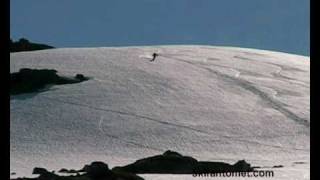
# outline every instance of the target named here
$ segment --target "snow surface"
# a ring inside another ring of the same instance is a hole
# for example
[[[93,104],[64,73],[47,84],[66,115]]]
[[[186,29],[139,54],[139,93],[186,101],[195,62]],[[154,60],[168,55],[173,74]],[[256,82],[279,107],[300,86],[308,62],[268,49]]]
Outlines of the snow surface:
[[[34,167],[44,167],[50,170],[58,170],[63,167],[76,169],[94,161],[105,161],[110,167],[129,164],[138,159],[159,154],[169,149],[201,160],[234,163],[242,158],[255,166],[269,167],[283,164],[284,168],[275,169],[275,179],[309,179],[310,163],[310,103],[310,61],[309,57],[269,51],[228,47],[204,46],[148,46],[150,47],[92,48],[66,48],[29,52],[12,53],[10,71],[15,72],[22,68],[54,68],[62,75],[73,76],[79,72],[93,79],[77,84],[53,86],[47,91],[36,93],[11,96],[11,105],[10,170],[17,173],[18,177],[29,175]],[[147,179],[204,179],[185,175],[142,175]],[[148,62],[152,52],[157,52],[161,55],[153,62]]]

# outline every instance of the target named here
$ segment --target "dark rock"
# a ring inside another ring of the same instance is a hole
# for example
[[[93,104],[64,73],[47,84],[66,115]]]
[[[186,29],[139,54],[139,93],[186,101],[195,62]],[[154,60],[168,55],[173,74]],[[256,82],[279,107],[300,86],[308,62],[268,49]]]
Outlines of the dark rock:
[[[144,179],[134,174],[126,172],[122,172],[112,171],[108,168],[108,165],[102,162],[94,162],[89,165],[85,165],[82,169],[78,171],[74,170],[69,170],[64,168],[60,170],[59,171],[59,172],[64,173],[70,173],[77,172],[77,176],[76,175],[64,176],[60,176],[46,170],[47,169],[41,168],[34,168],[33,174],[40,174],[40,176],[35,178],[23,178],[11,179],[14,180],[144,180]],[[81,176],[78,172],[80,172],[84,172]]]
[[[69,173],[69,170],[64,168],[61,169],[57,172],[62,173]]]
[[[164,154],[150,157],[139,160],[132,164],[126,166],[113,168],[114,171],[127,172],[138,174],[183,174],[206,173],[229,172],[236,172],[253,171],[251,165],[243,160],[239,161],[233,165],[227,163],[221,162],[212,162],[198,161],[192,157],[184,156],[176,152],[170,151],[166,151]]]
[[[79,171],[72,169],[68,170],[68,169],[63,168],[61,169],[57,172],[62,173],[71,173],[69,174],[73,173],[71,174],[75,173],[79,173]]]
[[[33,174],[41,174],[39,175],[48,173],[51,173],[44,168],[36,167],[33,169],[32,175]]]
[[[89,165],[85,165],[80,171],[85,172],[87,173],[83,175],[86,176],[92,179],[93,180],[99,179],[118,180],[118,179],[125,180],[142,180],[144,179],[134,174],[126,172],[112,171],[108,168],[108,165],[102,162],[94,162]]]
[[[87,78],[82,75],[77,75],[78,78],[71,78],[61,77],[57,75],[57,71],[52,69],[33,69],[23,68],[25,69],[20,69],[20,71],[19,72],[11,73],[10,78],[10,94],[14,95],[18,94],[25,93],[35,92],[43,88],[48,85],[52,85],[57,84],[55,85],[67,84],[78,83],[89,79]]]
[[[233,165],[227,164],[229,163],[219,162],[206,162],[200,161],[197,165],[194,171],[194,173],[209,173],[228,172],[249,172],[254,170],[254,168],[252,168],[250,164],[243,160],[240,160]]]
[[[15,42],[10,39],[10,52],[14,52],[27,51],[41,50],[54,48],[54,47],[44,44],[33,43],[28,40],[24,38],[21,38],[19,41]]]
[[[208,173],[225,172],[232,172],[233,170],[233,166],[227,163],[221,162],[211,162],[201,161],[203,162],[199,162],[196,166],[195,165],[192,171],[194,173]]]
[[[66,180],[65,177],[61,177],[53,173],[49,172],[41,174],[40,175],[37,179],[36,177],[36,180]]]
[[[277,165],[273,166],[273,168],[283,168],[285,166],[281,165]]]
[[[37,174],[41,175],[37,178],[34,179],[38,180],[57,180],[59,176],[54,174],[54,173],[48,171],[44,168],[42,168],[36,167],[35,169],[34,167],[32,174]]]
[[[102,162],[93,162],[89,165],[85,165],[82,170],[87,173],[88,176],[94,178],[108,177],[112,178],[113,176],[112,172],[108,167],[108,165]]]
[[[259,169],[263,167],[260,166],[253,166],[252,169]]]
[[[184,157],[182,155],[176,152],[169,150],[168,150],[162,154],[164,155],[162,156],[167,156],[167,157],[169,156],[174,157],[172,156],[179,157]]]
[[[172,151],[167,151],[160,155],[145,158],[137,161],[131,164],[121,167],[116,167],[111,170],[109,169],[108,165],[103,162],[93,162],[89,165],[85,165],[80,171],[64,169],[59,170],[59,172],[64,173],[77,173],[77,175],[67,176],[60,176],[50,172],[43,168],[35,168],[32,174],[40,174],[39,178],[33,178],[33,180],[121,180],[144,180],[135,174],[184,174],[211,173],[234,172],[249,172],[254,171],[254,167],[250,167],[252,166],[244,160],[241,160],[232,165],[227,163],[219,162],[199,161],[193,158],[188,156],[184,156],[176,152]],[[32,180],[27,178],[20,178],[20,180]],[[278,166],[274,166],[274,168],[279,167],[283,167],[280,165]],[[80,176],[79,172],[84,172]]]
[[[84,81],[89,79],[87,78],[82,74],[76,74],[75,79],[78,79],[80,81]]]
[[[135,174],[155,173],[160,174],[191,174],[193,169],[197,164],[197,160],[193,158],[185,156],[182,156],[181,154],[174,152],[170,151],[166,151],[163,155],[159,155],[139,160],[132,164],[122,167],[115,167],[114,170],[118,171],[134,173]]]
[[[253,171],[253,169],[249,163],[248,164],[245,160],[241,160],[237,162],[233,165],[234,170],[238,172],[244,172]]]

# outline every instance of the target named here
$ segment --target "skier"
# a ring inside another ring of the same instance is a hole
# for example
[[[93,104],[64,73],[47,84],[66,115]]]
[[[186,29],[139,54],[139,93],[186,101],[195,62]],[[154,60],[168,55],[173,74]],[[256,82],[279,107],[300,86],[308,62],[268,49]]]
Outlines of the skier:
[[[160,56],[158,55],[160,54],[154,53],[152,54],[153,58],[154,59],[150,60],[150,62],[154,61],[157,56]]]

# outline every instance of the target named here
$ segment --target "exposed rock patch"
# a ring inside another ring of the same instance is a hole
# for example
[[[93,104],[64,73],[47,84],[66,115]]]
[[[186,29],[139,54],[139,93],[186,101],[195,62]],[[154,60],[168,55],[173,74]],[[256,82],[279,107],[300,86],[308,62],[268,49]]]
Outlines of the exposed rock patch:
[[[285,166],[281,165],[277,165],[273,166],[273,168],[283,168]]]
[[[221,162],[212,162],[198,161],[192,157],[184,156],[176,152],[171,151],[167,151],[163,154],[150,157],[139,160],[132,164],[126,166],[113,168],[114,171],[118,171],[127,172],[138,174],[183,174],[206,173],[229,172],[244,172],[253,171],[253,169],[250,164],[249,164],[243,160],[239,161],[232,165],[227,163]]]
[[[52,69],[33,69],[23,68],[25,69],[20,69],[20,71],[19,72],[11,73],[10,78],[10,95],[15,95],[25,93],[29,93],[36,92],[44,88],[48,85],[58,85],[67,84],[80,83],[80,82],[88,80],[89,78],[81,74],[77,74],[76,76],[72,78],[64,77],[57,75],[57,71]]]
[[[79,171],[72,169],[68,170],[68,169],[63,168],[58,171],[60,173],[65,173],[72,174],[79,173]]]
[[[24,38],[22,38],[15,42],[10,39],[10,52],[30,51],[40,50],[51,49],[55,47],[44,44],[35,43],[31,42],[28,40]]]
[[[85,165],[84,168],[78,171],[77,175],[64,176],[60,176],[54,173],[54,170],[53,172],[49,172],[49,171],[43,168],[34,168],[33,173],[34,174],[39,174],[39,177],[33,178],[22,178],[12,179],[15,180],[142,180],[144,179],[134,174],[122,172],[114,172],[109,169],[107,164],[106,164],[102,162],[94,162],[89,165]],[[69,171],[66,169],[62,169],[59,171],[64,172]],[[83,174],[79,174],[79,172],[84,172]]]
[[[23,178],[11,179],[14,180],[85,180],[106,180],[104,179],[113,180],[144,180],[135,174],[201,174],[214,173],[237,172],[251,172],[260,167],[253,167],[248,163],[244,160],[240,160],[234,164],[230,164],[222,162],[199,161],[192,157],[182,155],[176,152],[168,150],[163,154],[145,158],[128,165],[120,167],[114,167],[113,169],[109,169],[109,166],[103,162],[97,161],[85,166],[79,170],[69,170],[64,168],[57,171],[60,173],[72,173],[76,175],[63,176],[57,175],[54,171],[50,172],[44,168],[35,167],[32,174],[39,174],[39,177],[35,178]],[[271,168],[279,168],[283,167],[282,165],[278,165]]]

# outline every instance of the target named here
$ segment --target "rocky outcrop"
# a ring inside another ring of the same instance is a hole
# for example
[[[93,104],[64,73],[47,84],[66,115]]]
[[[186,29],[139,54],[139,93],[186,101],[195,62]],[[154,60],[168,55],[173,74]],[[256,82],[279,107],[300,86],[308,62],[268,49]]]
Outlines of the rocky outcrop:
[[[253,169],[250,164],[249,164],[243,160],[239,161],[233,165],[227,163],[221,162],[208,162],[198,161],[192,157],[184,156],[176,152],[170,151],[166,151],[164,154],[146,158],[139,160],[132,164],[127,165],[122,167],[116,167],[112,170],[118,171],[127,172],[138,174],[183,174],[206,173],[231,172],[236,172],[253,171]]]
[[[45,44],[33,43],[28,40],[24,38],[22,38],[15,42],[10,39],[10,52],[30,51],[38,50],[51,49],[55,47],[51,46]]]
[[[197,164],[197,160],[191,157],[183,156],[181,154],[174,152],[170,151],[166,151],[164,154],[146,158],[144,159],[139,160],[132,164],[126,166],[120,167],[115,167],[114,170],[118,171],[129,172],[139,174],[139,173],[144,174],[148,173],[167,174],[165,173],[172,174],[190,174],[192,170]]]
[[[115,179],[114,175],[110,169],[109,170],[108,165],[102,162],[94,162],[89,165],[86,165],[79,171],[86,172],[87,176],[93,179],[98,179],[104,177],[109,177],[111,179]]]
[[[40,174],[38,175],[49,173],[45,168],[41,168],[38,167],[34,168],[32,174]]]
[[[74,78],[62,77],[58,75],[57,76],[57,71],[52,69],[33,69],[23,68],[25,69],[20,69],[20,71],[19,72],[11,73],[10,78],[10,94],[13,95],[24,93],[27,93],[36,92],[39,90],[44,88],[48,85],[55,85],[68,84],[79,83],[86,80],[90,79],[81,74],[77,74]]]
[[[34,174],[39,174],[39,177],[35,178],[22,178],[12,179],[15,180],[142,180],[144,179],[134,174],[122,172],[114,172],[109,169],[107,164],[106,164],[102,162],[94,162],[89,165],[85,165],[81,170],[77,171],[77,175],[64,176],[60,176],[54,173],[55,172],[50,172],[43,168],[34,168],[33,173]],[[64,172],[68,171],[69,173],[69,170],[65,169],[61,169],[60,172]],[[84,172],[81,175],[80,172]]]
[[[230,164],[222,162],[199,161],[192,157],[182,155],[176,152],[169,150],[160,155],[153,156],[138,160],[131,164],[125,166],[119,167],[114,167],[111,171],[108,166],[108,165],[103,162],[97,161],[85,166],[79,170],[72,170],[62,169],[57,172],[64,173],[72,173],[77,175],[64,176],[60,176],[43,168],[38,167],[33,169],[33,174],[39,174],[40,176],[36,178],[19,178],[15,180],[121,180],[144,180],[135,174],[187,174],[210,173],[235,172],[249,172],[255,169],[248,163],[244,160],[240,160],[234,164]]]
[[[57,172],[62,173],[74,174],[79,173],[79,171],[72,169],[68,170],[68,169],[63,168],[61,169]]]

